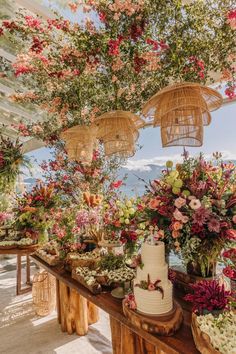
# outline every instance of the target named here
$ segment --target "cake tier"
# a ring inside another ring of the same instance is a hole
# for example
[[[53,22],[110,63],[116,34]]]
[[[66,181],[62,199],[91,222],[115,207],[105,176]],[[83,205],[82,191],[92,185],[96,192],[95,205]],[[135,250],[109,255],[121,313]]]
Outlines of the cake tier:
[[[156,245],[151,245],[147,243],[143,243],[141,249],[141,255],[142,263],[146,266],[151,265],[156,267],[163,266],[165,263],[165,246],[163,242],[159,241],[158,242]]]
[[[168,265],[166,264],[157,267],[154,263],[154,265],[148,264],[144,264],[143,268],[141,269],[139,266],[137,269],[137,277],[136,275],[137,282],[143,281],[147,281],[148,277],[148,273],[149,274],[151,283],[155,283],[157,280],[161,280],[162,284],[166,284],[168,280]]]
[[[158,291],[154,290],[154,291],[145,290],[138,287],[134,286],[134,293],[135,299],[137,306],[137,310],[145,314],[150,315],[161,315],[167,313],[172,310],[173,306],[172,284],[169,280],[169,282],[162,286],[164,291],[164,297],[162,300],[162,294]],[[134,285],[138,282],[136,281],[135,280]]]

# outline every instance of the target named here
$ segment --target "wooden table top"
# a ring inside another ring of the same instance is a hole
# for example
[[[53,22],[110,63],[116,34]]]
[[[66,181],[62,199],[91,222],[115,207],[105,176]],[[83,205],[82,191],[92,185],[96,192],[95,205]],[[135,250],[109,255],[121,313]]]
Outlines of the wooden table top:
[[[1,254],[3,255],[12,254],[25,256],[23,255],[29,255],[35,252],[35,249],[29,248],[30,249],[24,248],[26,249],[16,248],[12,248],[10,249],[0,249],[0,256]]]
[[[130,328],[134,332],[152,344],[169,354],[195,354],[199,353],[195,346],[192,335],[191,328],[191,313],[185,302],[178,298],[176,298],[184,310],[184,322],[178,332],[174,336],[168,337],[160,336],[151,334],[141,329],[134,327],[124,315],[122,308],[122,301],[111,296],[110,292],[104,292],[94,296],[90,291],[75,280],[71,278],[70,274],[61,266],[50,266],[45,262],[35,255],[30,256],[33,261],[57,278],[59,280],[65,283],[70,287],[75,289],[83,296],[91,302],[96,305],[114,318]]]

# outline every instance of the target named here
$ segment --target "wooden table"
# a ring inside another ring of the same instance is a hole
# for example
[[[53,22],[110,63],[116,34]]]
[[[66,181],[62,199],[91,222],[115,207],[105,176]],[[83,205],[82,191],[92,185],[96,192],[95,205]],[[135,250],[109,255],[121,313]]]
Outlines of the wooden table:
[[[102,293],[94,296],[90,291],[71,278],[70,274],[61,267],[51,267],[35,255],[31,256],[34,262],[56,277],[57,281],[63,283],[71,289],[75,290],[83,297],[93,304],[105,311],[110,315],[110,321],[112,336],[113,353],[116,354],[192,354],[199,353],[196,348],[193,339],[190,326],[191,316],[190,310],[186,308],[184,302],[181,303],[184,309],[184,322],[178,332],[173,336],[169,337],[165,337],[151,334],[141,329],[134,327],[124,315],[122,309],[122,304],[121,300],[113,298],[110,293]],[[178,299],[180,303],[182,301]]]
[[[16,284],[16,295],[20,295],[31,291],[32,289],[32,285],[30,279],[30,261],[29,256],[33,253],[32,249],[23,249],[16,248],[12,249],[0,249],[0,255],[16,255],[17,257],[17,268],[16,273],[17,277]],[[25,256],[26,258],[26,280],[25,285],[26,283],[27,287],[22,288],[22,257]]]

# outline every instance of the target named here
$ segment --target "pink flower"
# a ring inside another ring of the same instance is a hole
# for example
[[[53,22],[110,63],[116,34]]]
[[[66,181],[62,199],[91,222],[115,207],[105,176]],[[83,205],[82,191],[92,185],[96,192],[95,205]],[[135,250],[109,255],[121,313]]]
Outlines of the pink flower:
[[[176,199],[174,205],[179,209],[185,205],[186,205],[186,200],[184,198],[180,197]]]
[[[235,223],[236,225],[236,215],[234,215],[232,219],[233,223]]]
[[[220,231],[220,223],[217,219],[213,218],[211,219],[210,220],[207,225],[210,232],[214,232],[219,233]]]
[[[122,186],[123,182],[122,180],[118,180],[118,181],[111,183],[111,188],[118,188]]]
[[[173,214],[174,218],[179,221],[182,221],[182,219],[184,215],[177,209],[176,208]]]
[[[148,290],[151,291],[152,291],[156,290],[155,285],[152,283],[151,282],[148,286]]]
[[[227,17],[227,21],[231,28],[234,30],[236,29],[236,10],[232,10],[228,13]]]
[[[225,233],[226,238],[230,240],[236,240],[236,230],[232,229],[228,229],[230,230],[226,230]]]
[[[0,212],[0,224],[5,222],[6,221],[11,219],[12,215],[10,213],[4,212]]]
[[[196,199],[192,199],[189,204],[190,208],[194,210],[196,210],[200,208],[201,207],[201,203],[200,200]]]
[[[210,214],[209,210],[208,210],[203,207],[202,207],[198,209],[197,209],[193,215],[193,223],[195,223],[199,225],[202,225],[206,223],[207,217],[208,219]]]

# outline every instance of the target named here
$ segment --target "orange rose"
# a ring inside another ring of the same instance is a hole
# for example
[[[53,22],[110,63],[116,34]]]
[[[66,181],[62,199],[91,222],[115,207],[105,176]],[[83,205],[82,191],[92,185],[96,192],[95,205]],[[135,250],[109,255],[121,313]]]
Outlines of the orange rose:
[[[149,208],[152,209],[156,209],[160,204],[160,200],[154,199],[152,199],[149,203]]]
[[[177,230],[178,231],[174,230],[172,232],[172,237],[174,238],[178,238],[180,236],[180,232]]]
[[[183,224],[181,222],[177,221],[175,222],[174,222],[173,226],[173,230],[176,231],[180,230],[181,228],[182,230]]]

